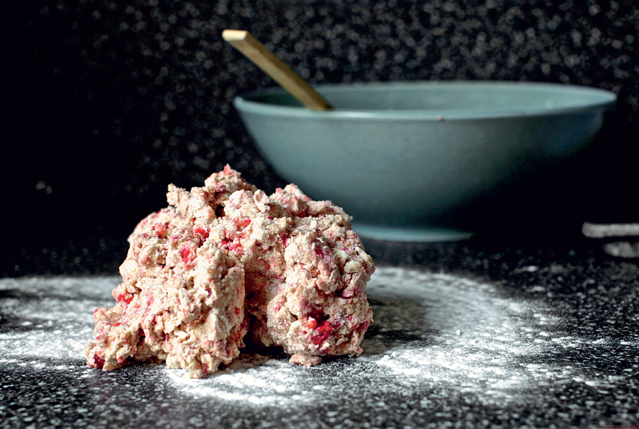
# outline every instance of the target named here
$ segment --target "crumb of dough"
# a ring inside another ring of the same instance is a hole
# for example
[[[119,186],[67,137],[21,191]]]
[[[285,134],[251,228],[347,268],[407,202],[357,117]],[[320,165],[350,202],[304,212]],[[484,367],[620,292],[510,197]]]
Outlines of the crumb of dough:
[[[290,362],[292,363],[309,367],[317,365],[322,362],[322,357],[296,353],[290,357]]]
[[[189,191],[170,185],[167,197],[170,206],[142,220],[129,238],[130,249],[120,269],[124,281],[112,292],[118,304],[111,309],[95,310],[95,338],[87,347],[88,365],[109,370],[135,361],[164,360],[169,367],[188,369],[192,377],[202,377],[215,372],[220,364],[229,364],[238,356],[248,329],[253,342],[268,347],[280,347],[291,356],[291,362],[308,366],[319,364],[324,356],[359,355],[362,351],[360,344],[372,318],[365,291],[366,284],[375,268],[372,259],[364,250],[360,240],[350,227],[350,218],[342,209],[327,201],[313,201],[292,184],[270,196],[243,180],[237,172],[226,166],[224,170],[207,178],[204,187],[194,187]]]

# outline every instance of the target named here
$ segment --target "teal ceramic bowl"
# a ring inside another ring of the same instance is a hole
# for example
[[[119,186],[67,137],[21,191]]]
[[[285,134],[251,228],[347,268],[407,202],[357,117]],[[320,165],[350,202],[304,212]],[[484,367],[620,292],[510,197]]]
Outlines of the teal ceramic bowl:
[[[318,86],[317,90],[336,107],[334,111],[319,112],[306,109],[281,89],[270,89],[236,97],[235,106],[262,155],[285,180],[295,183],[312,198],[330,200],[342,207],[353,217],[353,228],[362,236],[375,239],[399,241],[435,241],[467,238],[483,226],[475,220],[489,218],[497,203],[525,184],[538,180],[586,148],[602,128],[606,112],[615,106],[616,95],[603,90],[568,85],[506,82],[451,82],[380,83]]]

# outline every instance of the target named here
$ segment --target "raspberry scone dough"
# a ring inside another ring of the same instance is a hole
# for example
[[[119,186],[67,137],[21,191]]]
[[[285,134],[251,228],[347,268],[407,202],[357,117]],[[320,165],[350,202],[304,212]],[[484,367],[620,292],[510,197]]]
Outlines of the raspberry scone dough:
[[[226,248],[240,259],[246,269],[246,307],[252,318],[251,334],[266,346],[281,346],[291,357],[292,362],[309,366],[319,363],[323,356],[358,355],[362,352],[360,344],[372,318],[365,291],[366,284],[374,270],[372,259],[364,250],[360,239],[350,228],[350,218],[342,209],[327,201],[312,201],[293,184],[269,197],[263,192],[239,191],[232,194],[225,206],[225,221],[210,232]]]
[[[224,170],[209,177],[202,188],[192,188],[190,192],[170,185],[167,197],[171,206],[142,220],[129,239],[130,247],[127,258],[119,269],[125,281],[112,292],[118,303],[114,308],[95,310],[95,339],[87,348],[88,364],[98,368],[113,369],[133,360],[164,359],[169,367],[189,369],[194,377],[201,377],[215,371],[220,363],[228,364],[238,355],[249,323],[244,316],[245,308],[250,315],[252,340],[267,346],[280,346],[291,356],[291,362],[307,365],[318,364],[323,356],[358,355],[362,352],[360,344],[372,318],[365,291],[366,284],[374,270],[372,259],[364,250],[361,241],[350,228],[350,218],[342,209],[327,201],[312,201],[293,184],[278,190],[270,197],[242,179],[239,174],[227,166]]]
[[[248,328],[244,307],[244,268],[236,258],[219,249],[208,237],[209,224],[216,218],[214,209],[234,191],[240,189],[256,189],[232,174],[220,174],[209,177],[210,187],[199,188],[183,199],[185,191],[170,186],[168,197],[173,206],[152,214],[140,222],[129,239],[130,247],[127,257],[119,269],[124,281],[112,293],[118,304],[110,309],[103,308],[95,310],[95,340],[88,345],[86,352],[89,366],[108,370],[123,366],[131,361],[164,360],[168,367],[188,369],[192,377],[202,377],[215,371],[221,363],[228,364],[238,355]]]

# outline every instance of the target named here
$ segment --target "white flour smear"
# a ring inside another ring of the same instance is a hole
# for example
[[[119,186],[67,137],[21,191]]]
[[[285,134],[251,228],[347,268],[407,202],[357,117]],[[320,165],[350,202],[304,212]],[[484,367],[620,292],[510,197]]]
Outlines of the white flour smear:
[[[560,320],[549,315],[550,309],[497,297],[492,286],[450,275],[426,273],[407,269],[383,267],[377,270],[366,289],[376,318],[363,344],[365,352],[360,358],[329,362],[310,369],[290,365],[284,360],[272,360],[264,364],[242,369],[233,369],[205,380],[190,380],[181,372],[164,370],[176,388],[188,394],[256,404],[287,406],[306,403],[314,405],[362,401],[362,391],[374,398],[389,395],[406,395],[430,393],[474,393],[485,403],[503,403],[523,399],[523,395],[542,384],[574,378],[572,369],[525,363],[555,348],[570,346],[571,338],[555,338],[545,331]],[[377,403],[378,408],[384,406],[383,401]],[[428,406],[427,396],[423,405]]]
[[[113,306],[115,302],[110,293],[120,280],[118,276],[85,278],[57,277],[13,279],[0,279],[0,316],[5,319],[1,321],[15,326],[8,332],[0,332],[0,364],[10,364],[17,358],[44,358],[84,360],[84,349],[91,338],[93,326],[93,310],[98,307]]]
[[[291,365],[284,359],[240,359],[222,372],[203,380],[188,379],[184,371],[155,367],[146,372],[157,383],[167,384],[185,395],[239,404],[280,406],[344,404],[362,401],[364,396],[379,409],[384,407],[383,397],[393,395],[420,395],[423,407],[448,395],[471,394],[484,403],[504,404],[526,400],[527,394],[543,386],[551,387],[571,380],[594,387],[607,387],[569,367],[551,365],[546,355],[560,348],[595,348],[605,346],[607,340],[590,341],[573,337],[559,337],[553,328],[560,322],[546,306],[498,297],[493,286],[451,275],[428,273],[400,268],[380,267],[372,278],[367,289],[375,320],[363,342],[364,354],[358,359],[337,359],[312,368]],[[99,277],[85,278],[51,277],[50,278],[0,279],[0,366],[19,365],[58,371],[66,369],[58,359],[71,359],[83,364],[85,347],[92,335],[92,312],[96,308],[115,304],[110,292],[119,282],[119,277]],[[98,371],[86,368],[82,377],[93,377]]]

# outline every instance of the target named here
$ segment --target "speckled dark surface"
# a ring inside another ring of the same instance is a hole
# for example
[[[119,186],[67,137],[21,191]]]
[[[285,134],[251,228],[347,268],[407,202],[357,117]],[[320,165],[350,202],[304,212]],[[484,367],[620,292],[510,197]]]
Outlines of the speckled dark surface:
[[[313,370],[292,369],[310,392],[317,383],[339,383],[342,378],[352,383],[344,390],[337,389],[315,406],[305,401],[295,406],[295,399],[280,393],[287,402],[281,406],[250,403],[220,398],[207,394],[189,394],[152,367],[136,366],[106,374],[85,368],[80,357],[67,358],[35,357],[24,351],[0,356],[1,389],[0,394],[0,423],[5,427],[56,427],[60,426],[117,427],[268,427],[442,427],[597,427],[631,425],[639,421],[639,321],[637,315],[639,272],[636,262],[615,259],[603,253],[597,243],[576,240],[570,244],[518,245],[473,240],[459,243],[420,245],[368,243],[368,248],[382,265],[399,265],[471,280],[471,289],[485,283],[495,291],[492,299],[533,304],[556,323],[519,335],[526,344],[546,343],[543,353],[508,356],[503,370],[537,374],[524,379],[522,386],[491,387],[492,394],[465,390],[461,386],[417,378],[397,390],[374,392],[366,384],[366,372],[351,359],[327,363]],[[0,323],[0,348],[10,347],[10,335],[33,332],[50,332],[56,329],[67,330],[61,321],[52,320],[48,329],[43,319],[6,317],[19,311],[16,306],[38,305],[46,309],[50,299],[68,306],[75,300],[97,299],[86,293],[74,298],[53,287],[30,292],[23,283],[1,285],[0,306],[5,313]],[[402,351],[402,342],[415,343],[408,327],[384,334],[387,341],[394,341],[392,350]],[[515,318],[525,327],[538,315],[522,314]],[[480,385],[491,372],[482,371],[480,376],[471,376],[470,381]],[[93,305],[107,305],[111,298],[103,292]],[[373,325],[368,335],[378,339],[382,326]],[[379,301],[374,309],[383,320]],[[417,347],[427,350],[432,339]],[[48,280],[53,286],[58,281],[56,276]],[[459,322],[466,316],[450,315]],[[499,363],[488,369],[499,372]],[[446,295],[437,305],[445,305]],[[579,344],[567,347],[566,341]],[[388,383],[398,383],[391,376]]]
[[[163,206],[167,182],[186,187],[198,185],[210,173],[229,163],[266,191],[284,184],[260,158],[231,105],[234,94],[273,84],[219,38],[223,28],[247,28],[312,83],[414,80],[516,80],[569,83],[609,89],[619,95],[618,111],[606,133],[572,169],[559,176],[552,199],[539,201],[534,218],[522,212],[521,223],[535,232],[523,235],[515,223],[501,237],[489,232],[469,242],[425,245],[365,242],[378,263],[414,267],[488,281],[504,295],[543,301],[564,318],[562,329],[587,338],[608,337],[603,354],[568,352],[546,357],[554,366],[577,365],[590,375],[621,374],[629,383],[605,394],[569,382],[552,392],[539,385],[539,398],[522,410],[485,407],[461,395],[435,401],[432,408],[411,413],[420,398],[386,397],[391,406],[382,416],[363,406],[343,427],[366,421],[373,427],[417,427],[444,421],[463,427],[545,427],[623,425],[639,422],[637,335],[637,261],[616,259],[602,252],[600,244],[579,237],[580,222],[639,221],[635,206],[639,124],[639,13],[633,1],[455,1],[209,1],[37,1],[2,4],[7,44],[2,76],[10,112],[3,113],[3,221],[9,224],[0,243],[0,276],[115,274],[127,250],[126,237],[140,217]],[[0,424],[7,427],[85,426],[128,421],[138,427],[158,423],[179,427],[205,425],[206,402],[186,410],[175,407],[180,397],[145,386],[143,369],[89,382],[79,380],[81,367],[56,375],[41,370],[2,366]],[[295,424],[315,422],[318,427],[336,426],[324,417],[325,410],[307,410],[303,416],[286,410],[242,414],[242,425],[278,420]],[[142,407],[126,406],[125,401],[131,388],[148,401]],[[1,333],[13,328],[9,320],[1,319]],[[521,266],[540,266],[537,272],[520,271]],[[632,347],[619,343],[634,337]],[[158,397],[171,406],[158,407]]]

